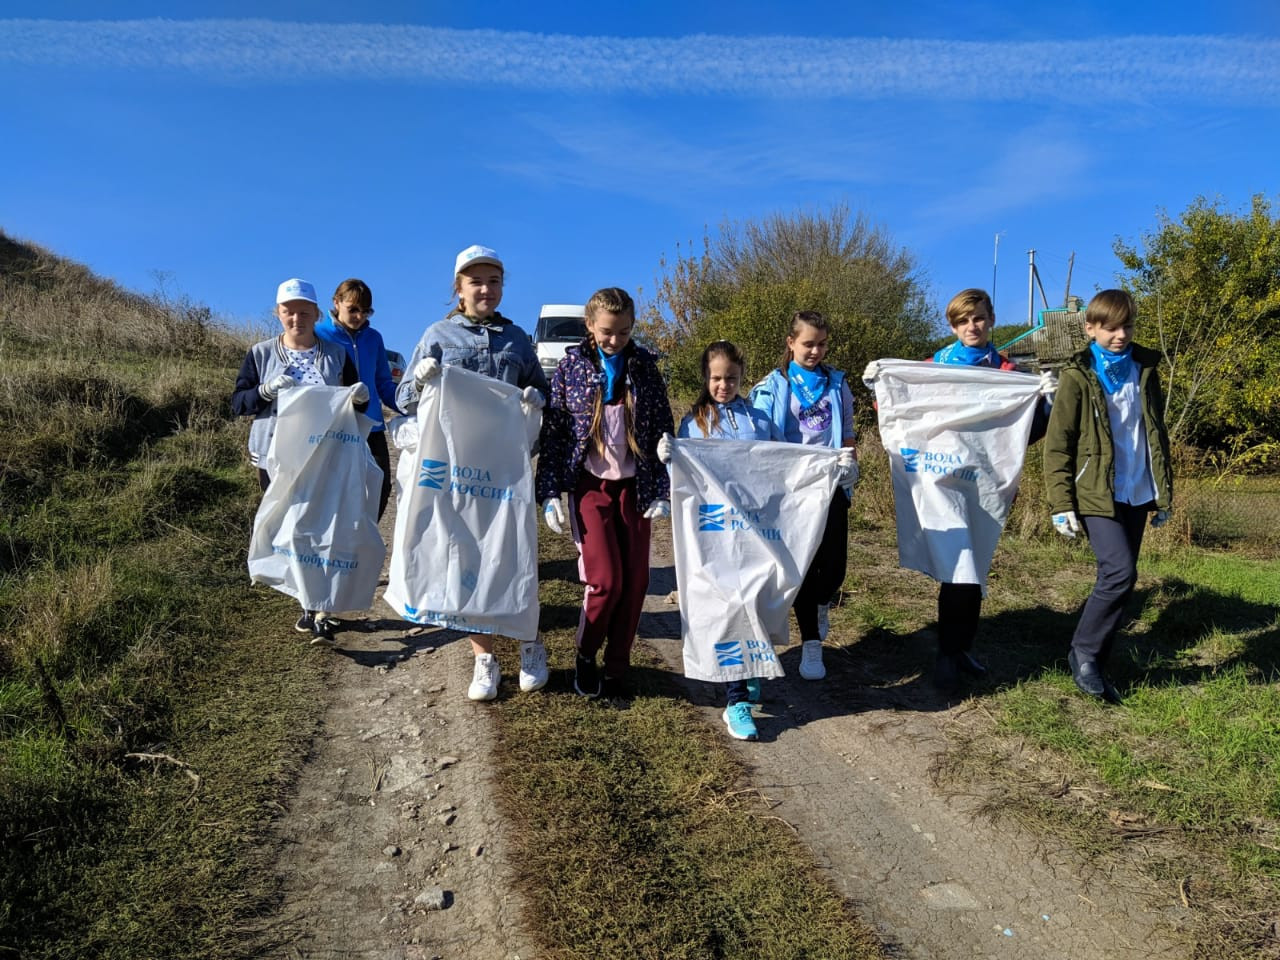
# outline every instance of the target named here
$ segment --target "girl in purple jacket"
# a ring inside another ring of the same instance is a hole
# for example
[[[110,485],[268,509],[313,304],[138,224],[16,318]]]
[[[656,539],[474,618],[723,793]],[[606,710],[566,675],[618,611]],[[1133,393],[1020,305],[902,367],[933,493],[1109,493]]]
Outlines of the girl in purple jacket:
[[[579,572],[586,589],[576,641],[575,690],[584,696],[627,697],[624,681],[648,583],[651,520],[670,514],[668,473],[655,454],[659,439],[674,428],[668,397],[653,354],[631,341],[635,317],[634,302],[625,290],[614,287],[598,290],[585,305],[587,336],[580,344],[569,348],[553,374],[541,431],[536,484],[548,528],[562,534],[567,517],[580,555]],[[595,659],[603,645],[603,681]],[[568,494],[568,514],[560,503],[560,494]]]

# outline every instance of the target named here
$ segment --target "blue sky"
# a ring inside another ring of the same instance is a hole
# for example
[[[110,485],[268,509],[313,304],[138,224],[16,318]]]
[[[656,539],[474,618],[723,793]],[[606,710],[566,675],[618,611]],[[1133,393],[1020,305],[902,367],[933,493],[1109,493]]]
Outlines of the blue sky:
[[[447,312],[454,254],[473,242],[498,248],[509,269],[503,312],[530,329],[542,302],[580,302],[604,284],[652,291],[660,262],[726,220],[849,204],[883,225],[916,256],[937,311],[962,286],[992,286],[994,236],[1000,233],[997,316],[1009,325],[1027,314],[1027,250],[1034,247],[1050,302],[1062,299],[1069,253],[1076,252],[1073,293],[1115,284],[1114,238],[1135,239],[1203,194],[1242,210],[1254,192],[1276,197],[1280,149],[1280,3],[910,3],[582,3],[239,3],[201,4],[0,2],[0,229],[75,259],[131,288],[185,294],[236,322],[267,319],[278,281],[294,275],[313,280],[325,297],[348,275],[368,281],[387,344],[408,354],[425,326]]]

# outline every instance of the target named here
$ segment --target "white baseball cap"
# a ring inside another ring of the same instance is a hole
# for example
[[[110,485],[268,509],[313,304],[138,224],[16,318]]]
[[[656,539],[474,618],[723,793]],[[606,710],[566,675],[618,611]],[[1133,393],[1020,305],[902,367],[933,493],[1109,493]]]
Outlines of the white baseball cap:
[[[280,304],[292,300],[302,300],[309,301],[319,306],[315,288],[312,283],[298,278],[291,278],[278,285],[276,303]]]
[[[488,264],[495,266],[501,270],[504,269],[503,264],[496,251],[488,247],[477,245],[472,245],[461,251],[457,256],[455,262],[455,277],[469,266]]]

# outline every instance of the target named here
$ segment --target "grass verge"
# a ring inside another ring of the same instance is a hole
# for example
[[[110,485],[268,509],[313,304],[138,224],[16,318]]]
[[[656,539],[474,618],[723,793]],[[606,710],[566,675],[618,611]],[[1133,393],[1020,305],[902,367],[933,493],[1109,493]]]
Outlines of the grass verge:
[[[1,347],[0,416],[14,440],[0,463],[0,881],[0,954],[33,958],[231,958],[245,955],[244,929],[275,897],[274,858],[267,829],[313,727],[325,661],[287,642],[290,604],[283,598],[250,592],[243,557],[259,492],[242,460],[243,430],[229,422],[226,398],[234,371],[191,360],[181,372],[141,353],[90,358],[26,345],[17,352]]]
[[[724,741],[669,684],[665,671],[639,651],[634,667],[640,693],[626,710],[567,693],[515,698],[501,703],[500,780],[504,809],[516,824],[514,857],[531,921],[549,958],[778,958],[877,958],[883,955],[877,941],[819,876],[808,851],[781,820],[771,817],[763,798],[742,784],[744,771]],[[581,589],[562,542],[543,545],[543,627],[554,672],[571,671],[573,635]]]
[[[991,598],[997,611],[983,631],[1011,655],[1014,677],[958,725],[954,748],[938,766],[944,782],[989,785],[991,816],[1015,818],[1078,849],[1088,862],[1126,861],[1148,879],[1151,899],[1174,907],[1197,958],[1280,957],[1280,705],[1280,660],[1280,563],[1164,545],[1143,559],[1130,622],[1118,638],[1110,671],[1126,699],[1121,709],[1079,696],[1062,663],[1078,603],[1092,587],[1092,558],[1069,546],[1063,563],[1063,545],[1013,541],[1006,544],[999,591]],[[1031,571],[1055,568],[1053,591],[1037,591]],[[1030,606],[1027,597],[1056,596],[1054,607]]]

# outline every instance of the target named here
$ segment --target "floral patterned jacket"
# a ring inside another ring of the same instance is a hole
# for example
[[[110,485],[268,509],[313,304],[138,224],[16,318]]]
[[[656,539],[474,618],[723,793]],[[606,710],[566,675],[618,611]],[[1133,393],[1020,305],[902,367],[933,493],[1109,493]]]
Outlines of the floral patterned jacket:
[[[537,497],[540,502],[574,490],[591,443],[590,432],[596,394],[603,384],[604,376],[590,338],[570,347],[551,377],[549,402],[543,413],[536,481]],[[632,342],[625,349],[625,389],[631,391],[636,439],[642,455],[636,460],[637,506],[643,512],[656,500],[668,500],[671,492],[667,469],[656,457],[657,442],[664,433],[672,433],[674,424],[665,386],[652,353]]]

